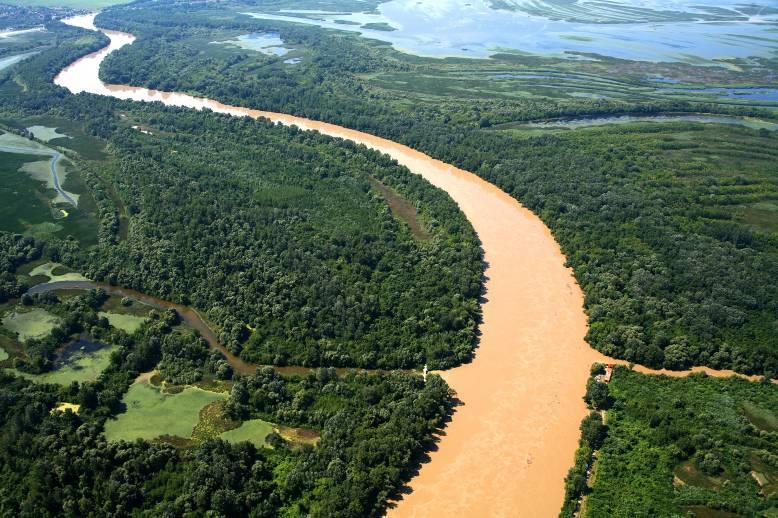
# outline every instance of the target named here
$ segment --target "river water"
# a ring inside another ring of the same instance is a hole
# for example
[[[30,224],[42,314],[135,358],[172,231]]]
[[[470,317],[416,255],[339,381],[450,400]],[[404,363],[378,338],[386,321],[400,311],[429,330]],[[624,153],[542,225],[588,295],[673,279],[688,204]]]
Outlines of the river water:
[[[450,195],[470,221],[481,240],[487,264],[481,340],[473,363],[441,373],[463,402],[441,435],[437,446],[410,485],[412,490],[388,514],[396,516],[557,516],[563,500],[563,479],[572,462],[579,436],[578,426],[586,411],[582,398],[591,363],[607,359],[586,344],[587,319],[583,309],[583,295],[550,231],[540,219],[503,191],[473,174],[434,159],[408,147],[371,135],[330,124],[287,115],[230,106],[211,100],[141,88],[103,84],[98,77],[99,64],[110,52],[135,41],[131,34],[103,30],[112,41],[108,47],[78,60],[59,74],[54,81],[74,93],[85,92],[139,101],[160,101],[168,105],[210,110],[237,116],[260,117],[360,143],[387,154]],[[69,24],[94,30],[94,14],[64,20]]]

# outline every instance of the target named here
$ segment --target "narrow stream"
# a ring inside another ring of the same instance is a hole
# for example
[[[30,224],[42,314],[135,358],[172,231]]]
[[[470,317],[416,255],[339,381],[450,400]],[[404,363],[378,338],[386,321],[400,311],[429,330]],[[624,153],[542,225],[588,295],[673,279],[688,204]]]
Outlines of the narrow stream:
[[[32,295],[61,290],[81,290],[102,289],[109,295],[131,298],[154,308],[161,309],[174,309],[182,321],[192,328],[198,331],[211,349],[219,351],[236,372],[242,375],[251,375],[258,369],[265,366],[248,362],[233,354],[224,346],[220,343],[216,334],[210,326],[196,310],[190,307],[165,300],[131,289],[115,286],[105,283],[90,281],[56,281],[37,285],[27,290],[28,294]],[[298,366],[269,366],[282,376],[305,376],[315,371],[313,368]],[[367,371],[363,369],[336,368],[337,374],[343,374],[349,371],[370,372],[386,372],[384,371]]]

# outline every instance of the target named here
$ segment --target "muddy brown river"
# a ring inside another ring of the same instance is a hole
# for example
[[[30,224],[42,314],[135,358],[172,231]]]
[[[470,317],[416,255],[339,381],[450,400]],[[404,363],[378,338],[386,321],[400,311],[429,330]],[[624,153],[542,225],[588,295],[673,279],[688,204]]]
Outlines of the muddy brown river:
[[[463,402],[441,434],[438,446],[410,484],[411,490],[388,514],[395,516],[507,516],[557,516],[563,499],[563,479],[572,462],[579,436],[579,425],[586,412],[582,397],[592,362],[608,360],[586,344],[587,319],[583,309],[583,295],[550,231],[540,219],[503,191],[473,174],[434,159],[409,147],[369,134],[295,116],[236,107],[189,95],[102,83],[97,76],[101,61],[111,52],[135,41],[133,35],[102,29],[111,40],[110,45],[71,64],[54,81],[74,93],[84,92],[124,99],[211,110],[237,116],[260,117],[360,143],[388,155],[450,195],[470,221],[482,243],[487,267],[480,343],[472,363],[441,373]],[[93,14],[63,20],[72,25],[95,30]]]

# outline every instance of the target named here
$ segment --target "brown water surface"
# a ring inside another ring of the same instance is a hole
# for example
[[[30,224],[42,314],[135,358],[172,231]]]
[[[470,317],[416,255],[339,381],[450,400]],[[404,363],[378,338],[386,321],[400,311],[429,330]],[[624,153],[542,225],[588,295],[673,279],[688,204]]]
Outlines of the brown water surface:
[[[231,106],[211,100],[141,88],[103,84],[98,78],[98,67],[107,54],[135,40],[130,34],[104,30],[112,42],[104,49],[80,59],[62,71],[54,81],[75,93],[86,92],[139,101],[160,101],[168,105],[210,110],[239,116],[260,117],[360,143],[388,155],[448,193],[466,215],[481,240],[487,262],[482,334],[474,362],[442,373],[463,402],[442,434],[437,449],[410,484],[412,492],[404,497],[389,514],[396,516],[517,516],[540,517],[557,515],[563,500],[563,479],[572,462],[579,436],[578,427],[587,410],[581,398],[592,362],[608,360],[586,344],[587,319],[583,309],[583,296],[553,236],[540,219],[503,191],[473,174],[434,159],[409,147],[368,134],[330,124],[287,115]],[[70,24],[94,30],[94,15],[65,19]]]

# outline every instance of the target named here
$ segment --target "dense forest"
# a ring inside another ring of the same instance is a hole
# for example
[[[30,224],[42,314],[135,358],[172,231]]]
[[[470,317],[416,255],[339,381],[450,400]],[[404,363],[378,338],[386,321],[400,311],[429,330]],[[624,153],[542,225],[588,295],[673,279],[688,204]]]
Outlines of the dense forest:
[[[201,308],[222,331],[220,339],[234,353],[257,363],[409,368],[428,364],[441,368],[467,361],[474,345],[480,287],[481,253],[470,225],[449,199],[389,161],[348,144],[335,144],[328,138],[251,120],[177,110],[149,114],[144,123],[152,135],[129,129],[121,130],[112,141],[121,158],[115,185],[132,219],[127,240],[90,252],[82,266],[88,277],[128,287]],[[421,208],[419,217],[432,236],[427,242],[416,239],[402,221],[397,221],[378,192],[371,189],[370,178],[386,183]]]
[[[249,378],[236,377],[223,357],[208,350],[202,338],[181,324],[173,311],[155,311],[136,333],[119,332],[99,314],[105,293],[23,295],[33,280],[17,270],[26,264],[55,260],[94,277],[186,302],[200,309],[221,331],[220,339],[247,358],[280,363],[401,367],[446,366],[469,360],[474,345],[482,271],[481,250],[470,226],[449,198],[387,159],[363,148],[268,123],[66,93],[51,80],[66,63],[105,44],[103,36],[53,23],[46,28],[58,43],[0,76],[0,109],[3,121],[20,133],[34,120],[66,121],[71,139],[61,142],[95,200],[100,226],[97,244],[83,246],[74,238],[39,240],[7,233],[0,234],[3,311],[39,309],[57,317],[59,323],[43,338],[15,342],[8,363],[19,372],[0,372],[0,509],[24,516],[49,516],[62,513],[125,516],[136,514],[248,516],[365,516],[379,512],[412,474],[454,403],[442,378],[405,373],[340,375],[328,368],[298,378],[281,378],[264,370]],[[161,381],[175,388],[206,383],[235,388],[230,397],[230,423],[263,416],[278,426],[305,426],[319,437],[316,448],[271,435],[272,450],[247,443],[232,444],[210,436],[191,443],[166,440],[119,442],[105,440],[105,423],[129,411],[125,397],[139,375],[157,369]],[[59,368],[62,356],[83,337],[117,346],[108,366],[95,380],[59,385],[42,383],[40,377]],[[283,395],[272,406],[262,400],[262,384],[267,377]],[[391,211],[389,196],[416,209],[402,214]],[[54,410],[62,403],[80,405],[76,412]]]
[[[607,417],[603,426],[599,413],[595,412],[582,423],[582,447],[576,458],[584,470],[571,470],[567,485],[569,494],[584,495],[585,516],[671,516],[691,511],[697,516],[763,516],[778,504],[778,393],[770,383],[755,383],[733,378],[717,379],[698,375],[682,378],[643,375],[618,367],[610,384],[597,383],[601,410],[605,410]],[[588,467],[595,474],[588,480],[594,484],[588,488],[586,473]],[[591,450],[599,450],[593,464],[589,464]],[[574,507],[570,504],[561,514],[569,516]]]
[[[772,116],[769,110],[678,101],[616,102],[596,99],[507,101],[483,98],[462,103],[454,96],[433,105],[394,90],[376,89],[362,80],[359,73],[411,69],[419,73],[435,67],[427,61],[404,58],[385,46],[323,30],[237,16],[221,7],[201,5],[172,8],[162,24],[153,7],[137,10],[113,9],[98,16],[99,23],[140,35],[138,42],[109,56],[100,72],[109,81],[196,92],[227,102],[327,120],[392,138],[468,169],[499,185],[541,216],[555,233],[584,291],[591,327],[589,342],[602,352],[646,365],[679,369],[698,364],[774,375],[778,370],[775,311],[778,259],[775,219],[764,209],[776,194],[776,179],[772,172],[776,136],[774,132],[684,124],[644,125],[528,136],[516,131],[496,129],[496,123],[583,114],[701,111]],[[288,45],[304,47],[307,58],[295,67],[281,67],[279,59],[236,48],[232,53],[203,51],[203,43],[219,34],[276,29]]]
[[[275,435],[272,449],[258,449],[247,441],[236,445],[215,439],[187,449],[177,449],[163,442],[108,442],[102,434],[103,422],[126,410],[122,397],[135,378],[161,361],[163,370],[169,349],[182,358],[187,348],[197,348],[197,337],[179,328],[174,312],[155,316],[132,336],[109,327],[94,311],[105,300],[105,293],[93,291],[63,300],[51,294],[30,302],[64,315],[65,324],[52,335],[66,341],[81,333],[119,345],[107,369],[93,382],[74,382],[67,386],[33,383],[5,372],[0,372],[0,506],[5,512],[26,516],[51,516],[60,514],[128,516],[141,512],[174,516],[213,513],[222,516],[267,516],[292,515],[361,517],[379,511],[410,475],[430,442],[431,432],[441,424],[453,404],[448,388],[438,376],[430,376],[425,383],[420,376],[400,373],[389,375],[348,374],[342,377],[325,368],[305,378],[284,379],[265,370],[234,385],[229,401],[232,415],[236,420],[260,412],[278,423],[296,424],[303,422],[322,432],[318,447],[296,446]],[[31,356],[51,354],[54,339],[27,345]],[[78,413],[52,410],[63,400],[79,405]],[[218,363],[205,361],[195,369],[214,364],[218,375]],[[176,361],[180,373],[187,365]]]
[[[41,256],[42,248],[42,243],[38,242],[32,238],[6,232],[0,232],[0,304],[12,298],[18,298],[30,287],[15,275],[16,268]]]
[[[424,366],[443,368],[464,362],[471,358],[480,308],[481,251],[469,223],[446,196],[383,157],[350,144],[261,122],[164,108],[140,107],[105,99],[87,101],[85,96],[64,96],[64,90],[44,82],[76,53],[97,47],[102,40],[75,28],[55,25],[63,44],[32,59],[4,84],[8,104],[31,113],[57,112],[86,120],[91,132],[111,142],[117,158],[110,169],[84,166],[84,171],[98,170],[120,199],[118,203],[98,180],[92,181],[101,214],[101,246],[80,255],[69,249],[58,258],[97,280],[105,280],[192,305],[205,312],[222,331],[220,338],[232,351],[259,363],[406,368]],[[420,240],[389,209],[381,191],[370,185],[377,180],[418,208],[418,223],[430,236]],[[116,123],[116,109],[152,130],[150,136]],[[131,222],[126,238],[119,241],[118,204]],[[79,35],[79,47],[71,46],[71,36]],[[20,95],[19,82],[26,86],[28,95]]]

